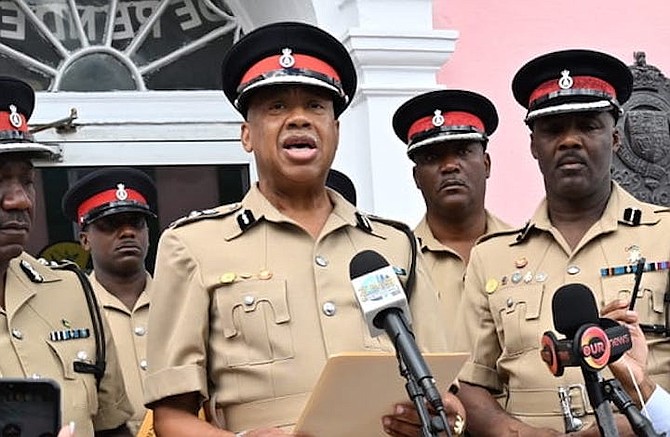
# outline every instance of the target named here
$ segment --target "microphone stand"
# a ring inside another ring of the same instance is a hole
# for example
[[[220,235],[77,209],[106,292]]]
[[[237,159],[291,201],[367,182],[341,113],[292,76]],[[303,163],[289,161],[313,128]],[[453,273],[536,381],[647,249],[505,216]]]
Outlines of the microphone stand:
[[[582,366],[581,368],[590,402],[595,412],[597,424],[602,437],[618,437],[619,435],[611,408],[609,404],[605,398],[601,384],[603,380],[599,372],[593,372]]]
[[[622,388],[619,381],[615,379],[611,379],[602,381],[603,392],[609,401],[613,402],[618,409],[624,413],[635,433],[639,437],[661,437],[654,429],[649,419],[643,415],[637,408],[628,394]]]
[[[405,387],[409,397],[413,402],[418,413],[421,423],[421,435],[424,437],[433,437],[438,436],[440,431],[445,431],[448,437],[452,436],[449,428],[446,414],[443,408],[439,417],[431,419],[422,389],[406,365],[400,353],[396,353],[399,365],[399,373],[407,380]]]
[[[407,380],[405,387],[410,399],[412,400],[418,413],[421,424],[421,435],[424,437],[434,437],[435,435],[432,429],[430,416],[420,387],[407,367],[399,353],[395,353],[398,360],[400,374]]]

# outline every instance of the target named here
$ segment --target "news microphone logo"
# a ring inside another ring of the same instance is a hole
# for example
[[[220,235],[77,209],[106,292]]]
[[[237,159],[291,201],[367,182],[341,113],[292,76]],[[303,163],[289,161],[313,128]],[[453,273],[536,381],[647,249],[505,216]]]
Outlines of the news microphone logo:
[[[610,319],[598,318],[597,308],[591,291],[582,284],[568,284],[559,288],[555,294],[552,302],[554,322],[556,329],[568,338],[559,340],[553,332],[549,331],[545,332],[541,340],[541,357],[553,375],[558,377],[563,375],[565,367],[573,367],[578,366],[588,371],[597,372],[618,359],[633,346],[628,328]]]
[[[600,370],[608,365],[611,355],[611,350],[610,341],[605,331],[598,326],[586,326],[578,337],[580,340],[579,346],[581,349],[581,356],[584,363],[589,369],[596,371]]]

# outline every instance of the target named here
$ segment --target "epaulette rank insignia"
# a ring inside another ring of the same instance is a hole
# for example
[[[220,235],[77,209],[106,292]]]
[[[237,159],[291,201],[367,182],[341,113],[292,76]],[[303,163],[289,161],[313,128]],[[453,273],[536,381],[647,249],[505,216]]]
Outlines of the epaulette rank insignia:
[[[357,222],[358,227],[363,229],[364,230],[369,233],[372,231],[372,227],[369,219],[368,216],[357,211],[356,210],[355,215]]]
[[[44,277],[38,272],[34,268],[30,263],[25,260],[20,260],[20,266],[23,271],[33,283],[40,283],[44,282]]]
[[[533,226],[532,226],[530,221],[529,220],[521,230],[519,234],[516,238],[516,241],[519,242],[525,239],[530,230],[531,230]]]
[[[640,224],[641,220],[642,211],[640,209],[628,207],[629,208],[625,208],[622,221],[628,224],[633,226],[637,226]]]
[[[186,216],[178,219],[172,222],[169,226],[170,228],[174,228],[205,219],[217,218],[226,216],[240,208],[241,204],[237,203],[229,205],[222,212],[216,209],[212,209],[196,210],[192,211]]]
[[[250,228],[257,221],[253,214],[251,210],[246,209],[237,215],[236,219],[238,224],[240,228],[243,232]]]

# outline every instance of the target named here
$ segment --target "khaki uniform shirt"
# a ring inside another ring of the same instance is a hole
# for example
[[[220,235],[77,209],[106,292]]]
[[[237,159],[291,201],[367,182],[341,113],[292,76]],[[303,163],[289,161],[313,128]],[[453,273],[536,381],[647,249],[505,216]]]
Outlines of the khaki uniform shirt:
[[[175,394],[197,392],[221,411],[227,429],[237,431],[267,426],[291,428],[295,423],[329,356],[340,352],[363,351],[392,351],[393,347],[385,336],[371,337],[356,300],[349,276],[349,263],[356,254],[367,249],[378,251],[390,264],[404,270],[398,275],[403,283],[410,264],[410,242],[406,235],[390,226],[368,219],[336,193],[328,191],[334,208],[316,240],[289,218],[281,214],[254,186],[241,203],[203,212],[199,220],[176,225],[165,231],[160,239],[153,287],[161,292],[154,295],[150,314],[148,350],[149,370],[145,383],[147,404]],[[426,272],[422,257],[418,254],[416,284],[410,304],[414,316],[413,327],[422,351],[446,352],[445,332],[437,308],[437,294]]]
[[[143,394],[144,375],[147,367],[146,354],[146,337],[150,300],[150,286],[152,280],[150,274],[146,272],[146,283],[145,290],[141,293],[132,310],[128,309],[125,304],[103,287],[97,280],[93,271],[89,277],[100,306],[104,309],[117,349],[117,353],[123,376],[126,392],[134,410],[134,415],[128,423],[129,428],[133,434],[137,433],[146,412],[144,407]]]
[[[458,253],[443,244],[435,238],[424,216],[414,231],[419,240],[421,250],[424,256],[427,269],[439,293],[442,313],[448,329],[448,338],[449,344],[454,344],[452,338],[455,334],[458,306],[463,292],[465,271],[467,266]],[[511,228],[497,217],[486,211],[486,234],[493,233]],[[482,237],[480,237],[475,244],[479,242]]]
[[[533,425],[549,426],[563,432],[563,426],[556,387],[584,383],[579,367],[568,367],[562,377],[554,377],[540,357],[540,341],[545,331],[553,331],[552,300],[554,292],[565,283],[583,283],[592,290],[599,308],[617,298],[629,299],[634,282],[633,273],[611,274],[614,270],[621,272],[625,270],[622,266],[634,266],[639,256],[645,256],[647,263],[656,263],[656,270],[643,273],[635,310],[639,313],[641,323],[663,323],[663,298],[668,286],[670,251],[670,209],[640,202],[615,184],[604,214],[585,235],[575,249],[571,250],[563,237],[549,221],[546,200],[540,206],[530,222],[521,232],[502,234],[482,242],[474,248],[466,275],[466,283],[459,316],[461,330],[456,350],[472,348],[472,357],[459,376],[460,380],[486,387],[494,392],[507,391],[506,411]],[[648,336],[650,351],[648,363],[650,372],[662,387],[670,388],[670,340],[659,336]],[[571,392],[573,409],[578,413],[585,411],[580,388]],[[627,219],[635,209],[641,212],[639,225]]]
[[[95,361],[95,344],[93,327],[85,296],[78,278],[72,272],[50,269],[25,253],[10,261],[5,284],[5,310],[0,313],[0,376],[9,377],[49,378],[59,383],[61,392],[62,423],[76,422],[77,436],[92,436],[95,430],[113,429],[122,425],[132,415],[132,409],[126,395],[113,341],[103,316],[106,344],[106,370],[98,391],[94,374],[76,373],[72,365],[76,361]],[[58,340],[61,333],[88,332],[85,338]]]

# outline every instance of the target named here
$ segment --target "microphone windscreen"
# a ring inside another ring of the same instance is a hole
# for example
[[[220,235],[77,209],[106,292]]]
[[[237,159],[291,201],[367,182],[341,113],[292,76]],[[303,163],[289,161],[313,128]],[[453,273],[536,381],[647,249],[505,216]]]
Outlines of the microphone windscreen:
[[[555,293],[552,300],[553,322],[556,330],[567,337],[572,338],[580,327],[585,324],[599,324],[599,316],[597,306],[592,291],[583,284],[574,283],[561,286]]]
[[[350,262],[349,269],[350,275],[350,279],[356,278],[388,266],[390,265],[386,259],[383,256],[376,252],[371,250],[365,250],[355,255]]]

